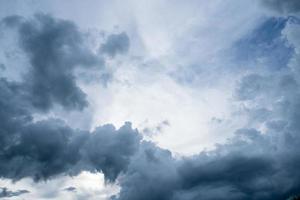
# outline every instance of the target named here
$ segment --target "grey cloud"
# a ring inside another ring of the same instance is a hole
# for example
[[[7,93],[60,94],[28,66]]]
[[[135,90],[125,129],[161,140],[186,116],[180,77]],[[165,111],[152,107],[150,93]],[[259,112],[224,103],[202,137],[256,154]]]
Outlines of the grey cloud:
[[[296,13],[300,11],[300,1],[296,0],[260,0],[264,3],[263,4],[281,13],[286,14],[292,13]]]
[[[289,23],[294,23],[299,19],[289,16],[291,17],[271,17],[264,20],[256,27],[245,36],[240,39],[234,44],[233,49],[236,62],[240,65],[245,67],[249,67],[257,65],[262,65],[266,68],[273,70],[279,70],[287,66],[287,64],[293,53],[293,49],[291,46],[287,45],[287,41],[285,37],[282,37],[281,33]]]
[[[111,125],[106,125],[98,128],[92,133],[72,129],[60,121],[54,119],[45,121],[33,122],[25,106],[19,107],[22,100],[23,91],[21,86],[2,80],[1,85],[1,106],[6,109],[0,116],[5,121],[1,121],[0,176],[16,180],[29,176],[37,180],[50,178],[61,174],[68,175],[73,175],[83,170],[96,171],[102,171],[107,181],[117,181],[121,187],[120,194],[110,198],[119,200],[152,199],[162,200],[231,199],[255,199],[259,200],[272,199],[284,199],[300,192],[299,151],[300,139],[298,133],[300,128],[299,123],[298,111],[299,107],[298,98],[296,94],[284,96],[288,102],[285,106],[286,113],[281,110],[280,106],[274,105],[273,118],[264,119],[270,128],[267,133],[263,134],[254,129],[239,129],[233,138],[229,140],[227,144],[219,145],[215,151],[203,152],[198,155],[179,159],[174,158],[170,152],[160,148],[149,142],[141,142],[141,138],[136,130],[132,129],[129,123],[117,130]],[[278,89],[271,93],[273,98],[279,98],[284,94],[278,84],[273,84]],[[273,121],[281,116],[281,121]],[[13,101],[6,101],[9,97]]]
[[[130,45],[130,42],[129,38],[125,32],[121,32],[123,33],[116,34],[112,34],[108,36],[104,44],[101,46],[100,51],[101,52],[106,54],[112,57],[114,57],[118,54],[122,54],[126,53],[129,49]]]
[[[2,24],[10,27],[14,27],[20,25],[24,19],[21,16],[15,15],[11,16],[8,16],[3,19],[1,23]]]
[[[23,126],[23,130],[20,134],[16,133],[14,140],[7,144],[5,149],[1,149],[1,158],[0,173],[2,177],[4,177],[16,180],[26,177],[33,177],[35,180],[46,179],[52,176],[62,173],[68,173],[71,169],[80,159],[79,151],[84,139],[74,134],[70,128],[64,126],[62,122],[52,120],[48,120]]]
[[[168,120],[164,120],[162,121],[153,127],[150,127],[148,126],[142,130],[142,133],[147,136],[152,136],[157,135],[163,132],[165,128],[170,126],[170,124]]]
[[[21,84],[4,79],[0,79],[0,177],[18,180],[24,177],[31,177],[37,180],[52,178],[59,175],[74,175],[85,169],[92,172],[99,171],[104,173],[106,181],[114,181],[121,186],[120,194],[110,198],[117,200],[166,200],[231,199],[240,200],[244,199],[267,200],[287,199],[289,196],[300,193],[300,153],[299,149],[300,143],[299,133],[300,129],[300,107],[299,74],[287,67],[283,73],[266,74],[257,72],[242,78],[236,91],[237,100],[242,103],[249,101],[261,106],[249,109],[258,116],[267,109],[269,114],[258,120],[260,124],[268,127],[265,133],[255,129],[247,127],[236,131],[235,136],[222,145],[217,145],[215,150],[202,152],[197,155],[181,158],[173,157],[170,151],[162,149],[150,142],[143,141],[137,130],[132,129],[131,124],[127,123],[118,130],[112,125],[106,125],[99,127],[92,132],[73,129],[57,119],[49,119],[35,122],[32,118],[33,110],[32,98],[36,95],[27,84]],[[63,43],[66,42],[64,37],[60,38],[54,30],[40,35],[40,29],[27,22],[22,22],[19,29],[29,37],[23,39],[22,47],[31,53],[32,68],[29,74],[40,74],[48,80],[48,69],[51,76],[49,80],[56,77],[74,80],[72,76],[72,69],[64,70],[62,76],[51,73],[52,59],[46,70],[39,72],[39,67],[40,58],[34,56],[41,54],[32,49],[33,44],[45,44],[37,40],[32,35],[48,38],[48,33]],[[62,52],[62,57],[53,52],[49,55],[59,65],[66,62],[70,68],[84,61],[69,61],[69,55],[64,53],[64,48],[58,45]],[[53,25],[53,19],[46,17],[45,22],[49,26],[41,26],[45,29],[61,29]],[[50,93],[44,98],[59,98],[59,92]],[[54,99],[64,106],[64,100]],[[66,27],[73,26],[63,23]]]
[[[28,190],[23,190],[11,191],[7,189],[9,188],[3,187],[1,189],[0,187],[1,191],[0,194],[0,198],[11,197],[19,196],[26,193],[30,193],[29,192]]]
[[[177,165],[176,161],[168,150],[161,149],[154,145],[150,143],[144,142],[140,148],[140,151],[133,157],[131,162],[126,173],[118,180],[121,185],[121,191],[119,197],[115,197],[112,199],[125,200],[134,200],[141,199],[150,200],[155,199],[159,200],[166,199],[172,199],[173,192],[180,187],[180,180],[177,171]]]
[[[236,92],[238,99],[243,100],[249,100],[253,99],[258,95],[260,94],[262,89],[264,89],[262,85],[263,84],[264,84],[265,79],[259,75],[257,74],[252,74],[245,76],[241,81],[241,83],[239,84]]]
[[[4,71],[6,68],[4,64],[0,63],[0,71]]]
[[[125,171],[130,161],[130,156],[136,153],[138,149],[141,138],[137,131],[133,130],[129,122],[122,127],[118,130],[115,130],[114,126],[110,125],[106,125],[98,128],[94,131],[92,137],[86,142],[83,154],[87,161],[93,166],[95,170],[102,171],[105,175],[108,180],[112,181],[116,179],[118,175],[121,171]]]
[[[238,100],[254,100],[257,98],[266,97],[268,93],[269,97],[279,98],[281,94],[283,98],[284,97],[289,97],[294,94],[292,93],[298,89],[297,77],[295,77],[288,72],[281,71],[279,72],[274,72],[271,74],[259,74],[255,73],[244,76],[241,80],[236,89],[235,94]]]
[[[69,21],[55,19],[48,15],[40,14],[29,20],[18,16],[6,17],[1,23],[17,30],[20,47],[24,50],[29,59],[31,66],[21,82],[10,81],[5,78],[0,78],[0,177],[16,180],[26,177],[32,177],[35,181],[51,178],[61,174],[74,175],[86,169],[93,172],[100,171],[104,173],[106,181],[114,181],[121,172],[125,171],[129,162],[131,155],[136,152],[141,138],[136,130],[131,129],[131,124],[127,123],[118,130],[112,125],[106,125],[98,128],[92,132],[73,129],[60,120],[54,118],[40,121],[34,121],[32,115],[39,111],[47,111],[55,104],[59,104],[68,109],[81,109],[87,105],[85,95],[76,84],[74,73],[75,68],[83,66],[88,67],[102,62],[84,44],[83,35],[73,23]]]
[[[48,15],[42,14],[37,14],[33,19],[27,20],[19,16],[14,16],[6,17],[2,22],[10,27],[15,27],[18,32],[18,38],[20,46],[28,57],[31,63],[31,67],[25,77],[24,83],[28,89],[32,98],[31,100],[34,107],[43,110],[49,110],[55,104],[59,104],[68,109],[82,109],[87,106],[86,96],[76,84],[74,73],[75,67],[82,66],[92,66],[103,62],[97,57],[91,51],[84,43],[83,35],[73,23],[69,21],[55,19]]]
[[[300,143],[299,130],[300,118],[299,114],[300,104],[299,74],[294,63],[300,58],[296,50],[284,70],[270,72],[260,71],[243,77],[238,84],[235,96],[237,101],[245,105],[255,105],[247,108],[247,115],[259,125],[267,128],[264,133],[254,128],[245,128],[237,130],[234,136],[227,143],[217,145],[215,150],[202,152],[194,156],[176,159],[169,153],[162,153],[166,151],[154,146],[142,144],[139,151],[133,158],[125,174],[120,178],[121,190],[120,194],[112,199],[124,200],[147,199],[170,200],[192,200],[205,199],[209,200],[222,199],[230,199],[281,200],[300,193],[300,175],[299,171],[300,155],[299,147]],[[288,39],[298,49],[298,43],[294,33]]]
[[[66,188],[65,187],[64,191],[72,192],[76,192],[76,187],[71,186]]]
[[[123,54],[128,51],[130,43],[127,34],[124,32],[117,34],[110,34],[100,48],[100,54],[95,54],[87,44],[85,36],[73,22],[66,20],[58,19],[46,14],[37,14],[32,18],[25,18],[17,15],[5,17],[0,24],[3,29],[9,28],[16,30],[19,47],[23,50],[31,65],[28,71],[24,76],[23,84],[27,87],[27,90],[31,99],[31,104],[36,108],[42,111],[48,111],[55,105],[59,105],[68,110],[74,109],[81,110],[85,108],[88,104],[85,93],[80,89],[76,83],[75,72],[80,72],[79,76],[83,79],[90,80],[95,78],[105,85],[110,81],[112,76],[111,72],[105,70],[104,59],[102,55],[106,54],[114,58],[118,54]],[[94,67],[96,65],[99,71],[96,74]],[[94,71],[90,75],[88,71]],[[89,77],[82,77],[85,75]]]
[[[74,175],[83,170],[88,170],[93,172],[100,171],[104,173],[107,181],[114,181],[121,172],[125,171],[129,162],[130,158],[137,150],[141,139],[137,131],[132,129],[130,123],[126,123],[124,126],[117,130],[111,125],[106,125],[98,128],[92,133],[85,131],[75,130],[65,124],[61,121],[56,119],[49,119],[42,121],[34,122],[31,113],[32,109],[30,104],[27,100],[27,88],[17,83],[11,82],[1,78],[0,83],[0,167],[0,177],[16,180],[26,177],[31,177],[37,180],[47,179],[61,174],[70,175]]]
[[[126,200],[144,199],[173,200],[187,200],[206,199],[210,200],[219,199],[251,199],[264,200],[269,199],[275,200],[286,199],[291,195],[300,193],[300,174],[297,169],[298,167],[300,153],[295,149],[299,144],[299,136],[293,134],[286,137],[283,132],[277,135],[270,132],[265,135],[254,129],[240,129],[236,134],[227,144],[219,145],[216,150],[209,152],[203,152],[198,155],[181,159],[177,159],[173,158],[170,152],[159,148],[152,144],[147,143],[143,143],[138,153],[134,156],[125,174],[119,178],[121,189],[120,195],[111,199]]]
[[[286,177],[282,173],[288,172],[285,166],[281,166],[282,158],[277,158],[271,154],[271,155],[267,152],[273,150],[266,141],[265,143],[260,133],[256,133],[250,130],[245,130],[244,135],[240,139],[236,138],[234,142],[222,147],[215,152],[211,152],[216,155],[202,154],[198,158],[190,160],[187,164],[185,163],[180,169],[183,175],[184,189],[182,193],[185,197],[190,191],[194,197],[190,199],[217,199],[284,199],[294,188],[292,187],[283,189],[279,188],[285,184],[284,180]],[[297,177],[288,177],[289,181],[297,181]],[[182,196],[181,192],[177,192],[177,196]],[[264,149],[262,149],[261,145],[265,145]],[[195,187],[199,189],[195,192]],[[221,193],[221,197],[217,196]],[[295,188],[297,189],[299,193],[299,188]]]
[[[24,124],[19,124],[20,129],[15,132],[10,132],[10,135],[1,135],[1,142],[3,145],[0,150],[0,158],[1,162],[0,167],[0,177],[9,178],[14,180],[18,180],[25,177],[32,177],[37,181],[43,179],[47,179],[61,174],[68,175],[75,175],[81,171],[86,170],[94,172],[99,171],[104,173],[106,180],[110,181],[114,181],[121,172],[126,170],[130,158],[135,152],[140,140],[138,135],[135,131],[131,129],[131,125],[127,124],[117,130],[111,125],[100,127],[95,132],[91,133],[74,130],[67,126],[63,122],[56,120],[52,119],[41,121],[35,123],[31,122]]]

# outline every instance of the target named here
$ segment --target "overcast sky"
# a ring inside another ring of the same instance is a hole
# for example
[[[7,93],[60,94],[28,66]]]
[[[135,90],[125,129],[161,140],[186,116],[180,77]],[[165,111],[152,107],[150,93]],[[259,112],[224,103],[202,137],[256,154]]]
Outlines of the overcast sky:
[[[64,1],[60,0],[0,0],[0,199],[49,199],[146,200],[285,200],[300,193],[300,2],[296,0],[150,0],[85,0]]]

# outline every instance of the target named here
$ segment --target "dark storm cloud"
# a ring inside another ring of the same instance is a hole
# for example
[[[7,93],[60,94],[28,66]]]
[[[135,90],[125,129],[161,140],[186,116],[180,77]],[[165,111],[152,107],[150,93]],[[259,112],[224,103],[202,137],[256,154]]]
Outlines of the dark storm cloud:
[[[260,0],[262,1],[264,5],[268,6],[268,7],[277,11],[284,14],[295,13],[299,12],[300,10],[300,1],[298,0]]]
[[[31,106],[27,99],[28,94],[26,88],[22,85],[2,79],[0,81],[0,167],[0,176],[6,178],[18,180],[24,177],[31,177],[36,180],[47,179],[60,174],[76,174],[82,170],[99,171],[104,172],[106,180],[113,181],[120,173],[126,169],[130,158],[137,150],[140,138],[137,132],[131,128],[131,124],[127,123],[117,131],[112,125],[106,125],[98,128],[92,133],[72,129],[59,120],[55,119],[33,122],[30,110]]]
[[[1,120],[0,176],[17,180],[24,177],[32,177],[37,180],[50,178],[62,174],[74,175],[83,170],[96,171],[102,171],[107,181],[113,181],[117,178],[122,190],[119,195],[111,198],[120,200],[151,199],[163,200],[230,199],[240,200],[244,199],[271,200],[283,199],[300,192],[300,175],[299,171],[300,155],[298,148],[300,144],[299,129],[299,89],[291,78],[282,75],[281,79],[268,77],[263,83],[271,80],[274,86],[268,97],[275,100],[284,94],[285,102],[275,101],[273,116],[265,120],[269,132],[264,134],[254,129],[239,129],[233,138],[229,140],[227,144],[219,145],[216,150],[185,158],[174,158],[170,152],[160,148],[149,142],[142,142],[136,130],[132,129],[129,123],[117,130],[111,125],[106,125],[98,128],[91,133],[72,129],[60,121],[52,119],[33,123],[30,114],[26,109],[26,102],[22,102],[24,93],[21,86],[2,80],[1,87]],[[293,90],[293,94],[289,95],[288,89]],[[285,110],[280,110],[283,102]],[[263,84],[259,87],[264,88]],[[286,89],[285,93],[282,88]]]
[[[267,199],[284,199],[294,192],[299,193],[299,172],[294,168],[291,170],[285,160],[283,153],[275,149],[277,145],[272,146],[271,138],[265,137],[260,133],[254,130],[241,130],[232,143],[221,147],[214,152],[214,155],[202,154],[198,158],[190,159],[180,167],[180,171],[183,177],[183,190],[176,193],[177,199]],[[291,152],[295,157],[286,159],[295,165],[298,161],[298,153]],[[194,197],[184,198],[190,195]],[[287,181],[290,185],[286,185]]]
[[[101,60],[98,59],[84,43],[83,35],[73,23],[69,21],[55,19],[48,15],[41,14],[37,14],[32,20],[26,20],[19,16],[12,16],[4,18],[2,23],[10,27],[15,27],[18,32],[18,38],[20,46],[28,57],[31,63],[31,67],[25,77],[24,84],[28,87],[28,91],[33,98],[31,100],[33,106],[42,110],[49,110],[55,104],[59,104],[68,109],[82,109],[87,105],[86,96],[76,84],[74,73],[74,69],[79,66],[89,66],[101,64]]]
[[[60,174],[69,175],[76,175],[79,171],[88,170],[93,172],[100,171],[104,173],[107,181],[114,181],[118,174],[125,170],[129,162],[130,156],[135,152],[139,142],[139,137],[135,131],[131,129],[129,124],[124,125],[121,129],[115,130],[113,126],[109,125],[100,128],[94,133],[77,132],[71,129],[58,120],[47,120],[27,125],[23,125],[23,130],[8,136],[1,138],[2,143],[0,159],[0,177],[9,178],[14,180],[18,180],[24,177],[31,177],[36,180],[47,179]]]
[[[60,174],[76,174],[83,170],[89,170],[93,172],[100,171],[104,173],[107,181],[114,181],[120,172],[125,171],[131,155],[137,150],[140,138],[137,132],[131,128],[129,122],[117,130],[111,125],[107,125],[97,128],[93,133],[75,130],[69,127],[62,122],[56,119],[50,119],[42,121],[33,122],[30,114],[22,104],[23,99],[20,88],[14,88],[17,87],[2,80],[1,88],[0,115],[1,122],[0,127],[0,141],[1,145],[0,150],[0,176],[6,178],[18,180],[24,177],[31,177],[36,180],[47,179]]]
[[[105,175],[108,180],[115,180],[120,172],[125,170],[130,160],[130,156],[136,153],[139,147],[140,139],[141,139],[137,131],[132,129],[130,123],[125,123],[119,130],[115,130],[114,126],[110,125],[106,125],[98,128],[94,131],[89,139],[85,144],[83,151],[83,155],[86,163],[87,161],[93,167],[92,170],[102,171]]]
[[[119,197],[113,197],[113,199],[124,200],[134,200],[141,199],[150,200],[154,199],[159,200],[166,199],[172,199],[172,196],[175,190],[179,189],[181,184],[177,170],[178,165],[176,161],[168,150],[161,149],[153,144],[144,142],[141,146],[139,152],[133,157],[131,162],[125,175],[120,178],[119,182],[121,185],[121,189]]]
[[[10,26],[16,26],[20,34],[20,44],[29,56],[32,67],[25,78],[24,82],[13,82],[4,78],[0,79],[0,177],[18,180],[24,177],[31,177],[37,180],[49,179],[59,175],[75,175],[82,171],[103,172],[106,181],[114,181],[121,186],[120,194],[111,198],[117,200],[195,200],[202,199],[209,200],[224,199],[243,200],[247,199],[264,200],[276,200],[285,199],[292,195],[300,193],[300,135],[300,105],[299,74],[290,68],[290,63],[280,72],[269,74],[254,73],[243,77],[238,84],[235,96],[237,102],[246,103],[253,103],[254,108],[248,108],[254,116],[260,116],[269,111],[264,117],[259,117],[258,123],[266,129],[264,133],[253,128],[245,128],[237,130],[232,138],[222,145],[217,145],[215,150],[202,152],[197,155],[181,158],[173,157],[170,151],[162,149],[150,142],[143,141],[137,130],[132,129],[130,122],[117,129],[112,125],[106,125],[96,128],[93,132],[88,131],[76,130],[57,119],[50,119],[39,121],[34,121],[32,116],[37,108],[44,110],[50,109],[53,103],[57,103],[68,108],[80,108],[81,103],[78,99],[85,99],[73,94],[74,90],[78,92],[73,73],[74,68],[78,65],[93,65],[94,63],[73,40],[81,41],[79,32],[72,23],[64,21],[58,21],[48,16],[38,16],[32,21],[10,19]],[[294,50],[293,58],[300,56]],[[46,104],[38,104],[44,98]],[[43,45],[47,45],[47,50],[43,50]],[[40,88],[47,90],[39,93]]]
[[[93,172],[100,171],[104,173],[106,181],[114,181],[121,172],[125,171],[129,163],[130,158],[138,149],[140,138],[136,130],[131,129],[131,124],[127,123],[118,130],[112,125],[106,125],[98,128],[92,132],[76,130],[56,118],[39,121],[34,121],[32,116],[36,111],[36,107],[40,111],[47,111],[55,104],[59,104],[67,109],[81,109],[87,105],[85,95],[76,84],[74,73],[75,67],[88,67],[102,62],[84,44],[83,35],[73,23],[69,21],[55,19],[48,15],[39,14],[30,20],[17,16],[6,17],[2,22],[2,26],[13,28],[17,31],[20,46],[28,57],[31,65],[29,70],[20,82],[9,81],[5,78],[0,78],[0,177],[18,180],[24,177],[31,177],[36,180],[47,179],[60,174],[74,175],[86,169]],[[124,38],[123,33],[119,37]]]
[[[263,200],[268,199],[286,199],[292,194],[296,194],[300,192],[300,185],[299,181],[300,175],[298,171],[300,153],[296,149],[300,144],[300,138],[298,134],[299,129],[293,126],[289,126],[281,121],[275,121],[268,119],[270,130],[267,134],[263,134],[254,129],[242,129],[237,131],[235,136],[226,145],[219,145],[216,150],[209,152],[203,152],[199,155],[182,159],[174,159],[168,151],[160,149],[152,144],[143,143],[138,154],[134,156],[125,175],[120,178],[121,190],[119,197],[114,197],[114,199],[126,200],[145,199],[182,200],[211,199],[259,199]],[[300,120],[291,114],[287,122],[293,124]],[[297,107],[296,101],[292,103],[291,99],[290,109]]]
[[[121,32],[123,33],[116,34],[112,34],[108,36],[104,44],[101,46],[100,51],[101,52],[106,54],[112,57],[114,57],[118,54],[122,54],[126,53],[129,49],[130,43],[129,38],[125,32]]]
[[[237,130],[232,138],[222,145],[217,145],[215,150],[200,153],[194,156],[176,159],[167,151],[152,145],[141,144],[140,151],[133,158],[126,172],[119,180],[121,187],[120,194],[112,199],[123,200],[154,199],[163,200],[196,200],[200,199],[211,200],[223,200],[227,199],[240,200],[248,199],[263,200],[281,200],[300,193],[300,153],[299,149],[300,143],[300,114],[300,95],[298,65],[299,67],[298,40],[287,35],[281,35],[287,38],[288,42],[296,50],[283,68],[278,71],[262,71],[246,75],[238,82],[238,86],[235,92],[236,101],[243,106],[252,105],[246,108],[248,119],[266,128],[264,133],[253,128],[246,128]],[[290,32],[289,27],[285,31]],[[292,36],[296,35],[294,31]]]
[[[29,192],[28,190],[23,190],[11,191],[7,189],[9,188],[3,187],[1,189],[0,187],[1,191],[0,194],[0,198],[11,197],[19,196],[26,193],[30,193]]]
[[[125,200],[151,199],[164,200],[190,200],[205,199],[210,200],[221,199],[234,199],[238,200],[251,199],[264,200],[268,199],[277,200],[286,199],[291,195],[300,193],[300,174],[298,170],[300,158],[300,153],[296,149],[300,144],[299,136],[295,133],[281,136],[284,133],[281,126],[274,126],[276,134],[270,132],[265,135],[254,129],[242,129],[236,132],[236,136],[230,140],[227,144],[219,146],[216,150],[209,152],[203,152],[198,155],[181,159],[174,159],[170,152],[159,148],[152,144],[146,143],[141,144],[140,151],[134,156],[125,174],[118,179],[121,186],[121,191],[118,197],[112,197],[112,199]]]

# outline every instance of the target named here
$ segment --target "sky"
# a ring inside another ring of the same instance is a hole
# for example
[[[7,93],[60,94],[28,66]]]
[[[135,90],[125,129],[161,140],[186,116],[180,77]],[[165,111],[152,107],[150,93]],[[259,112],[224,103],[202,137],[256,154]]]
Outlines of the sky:
[[[58,0],[0,0],[0,199],[19,200],[28,199],[57,200],[142,200],[290,200],[300,194],[300,78],[300,0],[172,0],[109,0],[64,1]]]

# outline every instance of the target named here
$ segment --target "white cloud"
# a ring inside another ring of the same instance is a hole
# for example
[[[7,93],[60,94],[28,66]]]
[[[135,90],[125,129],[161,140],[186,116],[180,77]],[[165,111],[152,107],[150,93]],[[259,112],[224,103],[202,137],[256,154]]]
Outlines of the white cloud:
[[[9,189],[18,190],[28,190],[29,192],[19,196],[8,198],[14,200],[28,199],[55,200],[71,200],[75,199],[108,200],[110,196],[116,194],[119,190],[118,186],[111,184],[104,185],[104,179],[103,174],[99,173],[82,172],[78,175],[74,177],[64,176],[59,177],[45,181],[33,182],[33,180],[26,178],[14,183],[10,180],[6,179],[0,179],[0,185]],[[76,189],[73,191],[66,191],[65,189],[69,187],[73,187]]]

